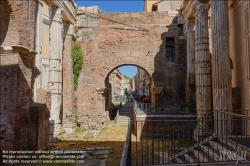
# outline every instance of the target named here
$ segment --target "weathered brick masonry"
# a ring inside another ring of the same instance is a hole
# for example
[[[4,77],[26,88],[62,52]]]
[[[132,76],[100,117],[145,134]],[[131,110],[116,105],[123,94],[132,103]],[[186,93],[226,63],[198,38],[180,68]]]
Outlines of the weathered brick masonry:
[[[1,96],[0,103],[1,105],[0,122],[1,131],[0,129],[1,141],[0,150],[26,150],[31,148],[36,149],[44,149],[49,145],[45,143],[48,135],[48,130],[49,106],[45,104],[40,106],[33,107],[34,111],[41,112],[39,119],[47,124],[37,124],[37,128],[30,129],[28,125],[32,125],[32,116],[29,116],[32,110],[31,108],[33,92],[32,93],[33,77],[33,70],[34,66],[33,57],[37,54],[34,50],[35,14],[37,0],[32,0],[28,1],[0,0],[0,19],[1,21],[0,28],[1,33],[0,40],[0,91]],[[49,94],[44,98],[48,99],[46,103],[50,100]],[[38,133],[40,133],[36,139],[33,137]],[[41,117],[45,117],[42,120]]]
[[[156,98],[155,105],[157,109],[168,109],[167,106],[177,106],[184,102],[185,86],[185,40],[179,38],[180,34],[180,30],[177,25],[177,21],[178,17],[170,17],[167,12],[130,13],[118,13],[95,15],[83,13],[80,9],[78,12],[78,23],[79,29],[78,33],[79,37],[78,41],[81,45],[85,56],[83,68],[79,81],[79,86],[76,94],[78,99],[77,108],[80,113],[77,119],[78,123],[84,127],[90,129],[99,129],[104,126],[108,118],[108,111],[105,107],[105,100],[109,100],[106,96],[108,85],[105,80],[113,69],[122,65],[136,65],[146,70],[152,78],[151,89],[158,87],[163,87],[163,93],[159,95],[153,95],[152,98]],[[166,37],[173,37],[175,50],[174,62],[166,62]]]

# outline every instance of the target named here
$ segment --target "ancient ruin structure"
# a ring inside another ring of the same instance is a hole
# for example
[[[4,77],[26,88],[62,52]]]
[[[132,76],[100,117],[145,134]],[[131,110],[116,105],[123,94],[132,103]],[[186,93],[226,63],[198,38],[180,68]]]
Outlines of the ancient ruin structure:
[[[248,77],[249,69],[248,67],[249,63],[248,59],[249,55],[249,46],[248,38],[242,36],[248,35],[249,23],[249,1],[211,1],[211,6],[209,1],[184,1],[181,8],[185,21],[185,32],[187,40],[187,46],[189,46],[187,50],[187,70],[191,71],[195,64],[195,76],[196,96],[197,114],[198,118],[209,118],[213,117],[213,110],[219,110],[229,112],[233,112],[233,110],[249,110],[250,107],[249,102],[249,84]],[[194,51],[194,43],[191,39],[191,30],[195,30],[195,54]],[[221,130],[217,133],[225,133],[230,131],[225,131],[225,124],[221,124]],[[188,95],[185,102],[189,102],[188,96],[192,96],[192,91],[188,90]],[[203,129],[207,130],[206,125],[208,127],[213,125],[204,124]],[[186,87],[190,89],[189,79],[188,78]],[[186,77],[190,77],[192,72],[188,72]],[[189,61],[189,57],[195,57],[195,59]],[[226,118],[219,116],[214,117],[219,119]],[[209,27],[212,27],[212,31],[209,31]],[[195,24],[189,24],[194,21],[195,19]],[[206,133],[210,131],[202,131]],[[198,123],[197,128],[200,127]],[[237,36],[235,35],[237,30]],[[242,112],[236,112],[241,114]],[[227,130],[231,129],[227,127]],[[201,59],[203,54],[203,59]]]
[[[47,148],[49,140],[54,141],[58,140],[58,135],[63,132],[72,132],[74,126],[67,123],[66,119],[60,117],[63,111],[65,117],[72,115],[73,107],[73,94],[71,52],[72,45],[75,38],[75,31],[74,26],[75,22],[74,11],[75,6],[73,1],[48,1],[46,0],[40,1],[35,0],[25,1],[3,0],[0,4],[1,11],[0,15],[1,21],[1,34],[0,38],[1,52],[0,60],[1,84],[1,112],[0,116],[1,132],[1,149],[8,150],[23,149],[42,150]],[[62,129],[62,120],[64,120],[64,129]]]
[[[0,91],[1,97],[0,132],[1,150],[30,149],[45,149],[48,145],[48,141],[57,141],[60,134],[73,132],[76,124],[90,130],[101,130],[109,120],[110,94],[109,75],[114,69],[123,65],[134,65],[142,68],[150,77],[150,90],[152,106],[157,110],[167,110],[170,105],[173,110],[185,109],[190,110],[197,108],[197,120],[213,118],[215,110],[230,112],[234,110],[250,110],[250,104],[249,82],[250,74],[250,1],[215,1],[201,0],[192,1],[184,0],[180,9],[174,12],[169,11],[136,13],[98,13],[98,7],[85,8],[81,7],[77,8],[73,0],[66,1],[56,0],[32,0],[26,1],[0,0],[0,31]],[[75,42],[80,43],[84,56],[84,64],[80,76],[78,88],[75,92],[73,86],[72,59],[72,48]],[[212,123],[198,123],[194,135],[207,137],[211,133]],[[226,124],[221,124],[220,134],[230,132],[230,130],[224,130]],[[76,105],[78,113],[74,118],[74,104]]]
[[[107,121],[109,108],[105,106],[109,101],[108,93],[109,93],[107,80],[110,73],[116,68],[125,64],[134,65],[142,68],[151,76],[151,99],[153,107],[160,110],[167,109],[168,105],[174,106],[179,110],[181,104],[184,104],[185,88],[185,81],[181,81],[185,79],[185,56],[186,44],[182,36],[180,28],[183,23],[179,21],[180,14],[170,15],[166,12],[138,13],[108,13],[98,14],[98,8],[93,7],[91,8],[78,8],[77,15],[78,37],[77,41],[81,44],[84,55],[84,63],[82,72],[80,77],[79,86],[76,92],[77,100],[77,109],[79,112],[77,119],[77,123],[81,124],[84,128],[95,130],[99,130],[104,126]]]

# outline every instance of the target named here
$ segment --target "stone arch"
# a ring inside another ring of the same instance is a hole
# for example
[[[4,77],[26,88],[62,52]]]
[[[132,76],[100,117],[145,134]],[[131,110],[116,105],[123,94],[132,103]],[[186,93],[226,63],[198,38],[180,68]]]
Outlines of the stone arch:
[[[151,89],[155,86],[154,85],[152,74],[149,73],[146,69],[142,67],[137,65],[138,64],[129,64],[125,63],[127,64],[122,64],[118,66],[117,66],[110,70],[110,72],[106,75],[105,82],[105,89],[109,90],[110,86],[109,88],[109,77],[112,72],[116,69],[122,66],[129,66],[127,65],[139,67],[146,71],[146,72],[150,77],[150,83],[148,84],[149,90]],[[109,108],[110,102],[111,104],[111,99],[111,98],[113,98],[108,96],[112,94],[109,94],[108,90],[105,94],[105,110],[108,110]],[[149,91],[149,97],[151,101],[153,101],[154,95],[151,95],[153,94]]]
[[[77,122],[83,127],[88,129],[99,130],[104,127],[108,119],[109,113],[105,106],[105,96],[107,92],[107,88],[105,84],[105,80],[108,75],[116,68],[123,65],[131,65],[138,66],[144,69],[151,77],[154,72],[154,57],[144,53],[135,51],[121,51],[117,52],[107,51],[99,50],[101,51],[92,52],[87,55],[84,60],[83,70],[80,75],[79,81],[78,88],[76,92],[77,102],[77,110],[80,112],[77,118]],[[152,80],[151,87],[154,86],[153,79]]]
[[[99,87],[105,87],[104,81],[105,82],[106,77],[111,71],[119,66],[126,65],[131,65],[138,66],[142,68],[146,71],[147,71],[151,77],[154,71],[154,57],[150,56],[147,55],[140,52],[132,51],[122,51],[115,53],[113,52],[111,56],[101,56],[103,57],[97,56],[98,57],[93,56],[92,59],[92,65],[96,67],[93,71],[93,76],[97,78],[97,82],[96,86]],[[96,58],[99,60],[94,60]],[[98,63],[94,64],[93,63],[97,62]]]
[[[146,71],[150,76],[150,77],[153,83],[152,73],[151,75],[144,67],[143,69],[143,67],[136,64],[132,64],[128,63],[130,64],[126,63],[127,64],[122,64],[117,66],[110,70],[110,72],[106,75],[105,80],[106,83],[106,79],[107,81],[109,75],[117,68],[124,66],[129,66],[127,65],[139,67]],[[106,84],[105,86],[107,86]]]

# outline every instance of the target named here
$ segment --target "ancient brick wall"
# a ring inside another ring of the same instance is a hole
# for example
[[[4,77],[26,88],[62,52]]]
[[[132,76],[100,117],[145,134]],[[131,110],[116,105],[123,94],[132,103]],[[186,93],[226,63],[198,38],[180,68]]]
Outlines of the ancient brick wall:
[[[1,140],[0,150],[25,150],[29,149],[29,142],[30,144],[29,136],[30,132],[29,127],[29,114],[28,114],[32,100],[33,93],[32,91],[34,79],[33,76],[34,62],[33,58],[36,53],[34,51],[35,13],[37,0],[24,1],[6,0],[0,0],[0,16],[1,20],[0,29],[1,33],[0,38],[0,49],[1,53],[0,60],[0,91],[1,99],[0,97],[1,110],[0,119],[1,135],[0,142]],[[47,108],[47,116],[40,116],[48,119],[49,113]],[[46,139],[47,136],[44,132],[43,138]],[[45,129],[46,125],[44,125]]]
[[[1,32],[3,29],[3,33],[1,33],[1,44],[6,45],[22,45],[29,48],[34,49],[35,19],[36,0],[24,1],[5,0],[1,0],[1,17],[1,21],[2,22],[3,19],[3,24],[1,22],[1,28]]]
[[[105,88],[105,79],[114,68],[127,64],[139,66],[147,71],[152,78],[152,87],[163,87],[164,94],[158,97],[156,104],[159,109],[167,109],[166,100],[170,104],[179,106],[181,102],[184,102],[185,64],[185,41],[179,38],[180,33],[177,24],[177,18],[170,17],[167,12],[130,13],[123,13],[101,14],[101,16],[88,14],[84,15],[79,12],[78,23],[79,29],[78,33],[79,37],[78,41],[81,45],[85,56],[83,68],[79,81],[79,86],[77,92],[78,103],[77,106],[80,113],[78,117],[78,123],[87,128],[96,128],[94,126],[103,126],[105,119],[105,94],[96,93],[98,88]],[[174,62],[166,62],[166,37],[170,37],[174,38],[175,51]]]
[[[3,138],[2,145],[3,149],[27,149],[28,137],[27,138],[28,132],[28,122],[27,111],[32,101],[31,99],[32,93],[31,87],[32,79],[32,75],[33,63],[32,59],[26,58],[17,54],[9,56],[1,56],[1,64],[0,68],[1,74],[1,97],[5,96],[1,100],[1,125],[5,126],[6,130],[5,131],[5,137]]]

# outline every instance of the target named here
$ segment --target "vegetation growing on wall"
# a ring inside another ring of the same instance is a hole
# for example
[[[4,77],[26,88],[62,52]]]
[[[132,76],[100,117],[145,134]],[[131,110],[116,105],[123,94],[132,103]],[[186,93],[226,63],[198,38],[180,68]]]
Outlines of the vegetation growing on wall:
[[[73,49],[73,61],[72,59],[73,63],[72,68],[73,68],[74,80],[73,78],[74,82],[74,89],[76,90],[78,86],[78,82],[80,73],[82,69],[84,55],[83,55],[80,44],[79,43],[75,43]]]
[[[122,75],[127,79],[129,79],[130,85],[132,85],[133,78],[131,78],[125,75]]]
[[[98,11],[98,14],[100,14],[104,13],[104,10],[103,12],[100,8]]]

